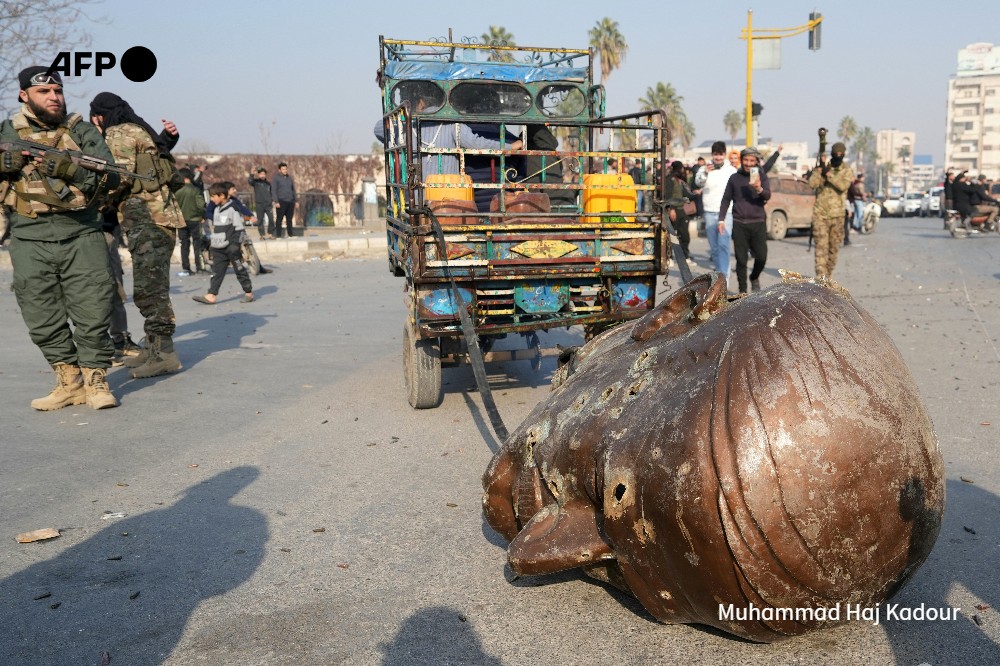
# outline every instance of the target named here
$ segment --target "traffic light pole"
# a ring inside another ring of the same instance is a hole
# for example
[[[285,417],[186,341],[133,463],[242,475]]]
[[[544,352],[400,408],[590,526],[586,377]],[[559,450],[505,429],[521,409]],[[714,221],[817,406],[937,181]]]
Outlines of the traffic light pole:
[[[747,146],[755,146],[757,138],[755,134],[753,120],[752,83],[753,55],[753,40],[758,39],[780,39],[800,34],[806,31],[810,31],[810,48],[816,51],[819,47],[819,27],[823,19],[821,14],[814,12],[810,14],[810,19],[807,24],[793,28],[775,29],[759,29],[755,33],[752,24],[752,10],[748,10],[747,26],[740,38],[747,40],[747,76],[746,99],[746,132]]]
[[[756,145],[756,138],[753,131],[752,110],[752,83],[753,49],[752,8],[748,12],[746,33],[747,37],[747,74],[746,97],[746,109],[745,113],[746,125],[746,137],[747,147]]]

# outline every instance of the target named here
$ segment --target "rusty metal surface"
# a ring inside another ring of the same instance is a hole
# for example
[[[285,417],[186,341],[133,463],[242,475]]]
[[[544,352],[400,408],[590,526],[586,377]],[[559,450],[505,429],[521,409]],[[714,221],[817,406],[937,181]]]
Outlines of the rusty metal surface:
[[[539,575],[577,567],[634,595],[653,616],[667,623],[702,623],[754,641],[773,642],[836,623],[803,612],[796,620],[784,612],[771,620],[725,616],[723,609],[819,609],[880,603],[899,590],[929,554],[939,531],[944,507],[943,463],[932,427],[913,380],[894,344],[870,315],[838,287],[802,281],[781,284],[735,302],[727,303],[721,274],[694,279],[638,321],[605,332],[580,349],[554,379],[554,393],[535,408],[494,457],[484,476],[484,513],[489,524],[509,541],[509,565],[518,574]]]

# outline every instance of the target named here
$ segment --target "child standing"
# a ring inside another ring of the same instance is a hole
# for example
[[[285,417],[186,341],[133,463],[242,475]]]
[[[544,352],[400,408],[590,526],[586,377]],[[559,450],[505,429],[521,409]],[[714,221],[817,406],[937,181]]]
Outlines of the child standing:
[[[231,265],[244,292],[242,302],[249,303],[255,300],[249,275],[241,256],[241,241],[244,230],[243,215],[236,209],[229,193],[228,183],[217,183],[212,185],[209,191],[211,201],[215,206],[213,217],[213,231],[211,238],[212,276],[208,293],[203,296],[197,295],[192,298],[199,303],[212,304],[216,303],[218,293],[228,268]]]

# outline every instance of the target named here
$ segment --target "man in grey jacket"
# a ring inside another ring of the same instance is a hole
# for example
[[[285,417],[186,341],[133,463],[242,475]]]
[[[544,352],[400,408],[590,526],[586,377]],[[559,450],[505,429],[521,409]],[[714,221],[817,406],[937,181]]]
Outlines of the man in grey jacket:
[[[274,177],[272,188],[275,200],[276,215],[275,228],[275,237],[282,238],[282,218],[286,220],[287,237],[291,238],[294,212],[298,205],[296,198],[296,193],[293,179],[288,173],[288,164],[282,161],[278,166],[278,172]]]

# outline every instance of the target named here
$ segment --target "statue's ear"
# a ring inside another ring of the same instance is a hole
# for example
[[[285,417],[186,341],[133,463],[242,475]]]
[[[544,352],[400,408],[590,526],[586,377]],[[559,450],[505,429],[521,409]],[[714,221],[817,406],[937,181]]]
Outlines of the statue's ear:
[[[720,273],[708,273],[695,278],[670,295],[659,305],[636,322],[631,338],[639,342],[644,342],[660,329],[676,323],[695,324],[708,319],[726,304],[726,281]]]
[[[539,575],[552,573],[595,563],[602,560],[613,559],[612,547],[601,533],[597,523],[597,514],[593,506],[581,501],[571,501],[564,505],[550,504],[535,514],[510,544],[508,550],[508,560],[512,570],[519,575]]]

